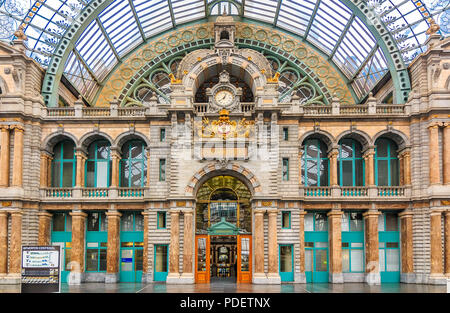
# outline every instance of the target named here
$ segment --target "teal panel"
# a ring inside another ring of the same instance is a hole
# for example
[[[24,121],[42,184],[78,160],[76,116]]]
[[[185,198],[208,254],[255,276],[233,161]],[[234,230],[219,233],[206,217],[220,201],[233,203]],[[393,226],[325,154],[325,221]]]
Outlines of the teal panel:
[[[312,232],[305,231],[305,242],[328,242],[328,232],[324,232],[320,231]]]
[[[107,232],[93,231],[87,231],[86,234],[86,241],[89,242],[107,242]]]
[[[122,231],[121,230],[120,237],[120,241],[123,242],[142,242],[144,241],[144,237],[143,232],[129,231],[130,232]]]
[[[280,245],[279,248],[279,270],[282,283],[283,282],[290,282],[294,281],[294,274],[293,249],[293,245]],[[291,271],[287,272],[282,272],[281,269],[281,247],[283,246],[290,246],[291,248]]]
[[[381,279],[381,283],[399,283],[400,281],[400,272],[398,271],[396,272],[380,272]]]
[[[379,232],[379,241],[382,242],[399,242],[400,238],[399,232],[397,231],[394,231],[390,232]]]

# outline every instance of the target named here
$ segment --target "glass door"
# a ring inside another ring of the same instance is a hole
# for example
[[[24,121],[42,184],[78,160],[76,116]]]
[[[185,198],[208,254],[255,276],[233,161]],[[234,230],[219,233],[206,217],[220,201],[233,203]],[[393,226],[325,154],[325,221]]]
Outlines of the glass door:
[[[307,282],[321,283],[322,282],[328,282],[328,222],[326,213],[316,212],[318,213],[308,213],[305,217],[305,271]]]
[[[280,245],[279,250],[279,268],[281,280],[283,282],[289,282],[294,281],[293,257],[293,245]]]
[[[168,273],[168,262],[169,264],[168,255],[168,245],[155,245],[155,251],[154,272],[154,281],[166,281]]]
[[[251,235],[238,235],[238,248],[237,253],[238,253],[237,257],[238,262],[237,267],[238,271],[237,272],[237,283],[251,283],[252,279],[252,257],[251,252],[252,248]]]
[[[205,235],[197,235],[196,238],[196,283],[210,283],[210,245],[209,236]]]
[[[121,245],[120,268],[120,282],[141,282],[142,278],[143,264],[143,242],[122,242]]]

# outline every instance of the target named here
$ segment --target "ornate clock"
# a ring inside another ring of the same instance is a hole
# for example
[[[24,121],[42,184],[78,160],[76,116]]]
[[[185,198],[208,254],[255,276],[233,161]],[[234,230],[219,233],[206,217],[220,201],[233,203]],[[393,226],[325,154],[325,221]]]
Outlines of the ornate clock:
[[[239,98],[242,94],[242,88],[237,88],[232,84],[230,82],[230,77],[228,71],[222,71],[219,76],[219,81],[214,87],[206,89],[206,92],[209,97],[209,112],[217,112],[223,109],[227,109],[231,112],[236,110],[239,106]]]

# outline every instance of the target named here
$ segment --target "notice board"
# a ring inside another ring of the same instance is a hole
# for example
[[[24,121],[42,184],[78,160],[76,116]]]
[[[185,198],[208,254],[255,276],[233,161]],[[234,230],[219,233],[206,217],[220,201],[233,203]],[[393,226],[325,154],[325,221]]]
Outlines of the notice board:
[[[60,292],[60,246],[22,246],[22,260],[21,283],[21,292],[24,293],[55,292]]]

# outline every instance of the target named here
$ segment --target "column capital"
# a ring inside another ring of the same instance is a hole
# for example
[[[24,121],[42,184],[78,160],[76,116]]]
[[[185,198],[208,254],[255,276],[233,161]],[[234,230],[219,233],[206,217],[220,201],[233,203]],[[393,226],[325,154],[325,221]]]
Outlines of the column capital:
[[[109,211],[105,211],[107,212],[105,213],[108,218],[111,217],[116,217],[120,218],[122,215],[119,211],[115,210],[107,210]]]
[[[277,215],[279,211],[278,209],[267,209],[267,213],[270,215]]]
[[[0,124],[0,129],[3,133],[4,130],[6,132],[10,130],[10,126],[6,124]]]
[[[412,218],[414,214],[414,212],[413,211],[408,209],[408,210],[403,211],[398,214],[398,217],[401,219],[408,218]]]
[[[0,210],[0,215],[6,215],[7,216],[9,212],[5,210]]]
[[[450,122],[444,122],[443,125],[444,128],[448,128],[450,126]]]
[[[181,209],[177,208],[172,208],[168,210],[171,215],[179,215],[181,213]]]
[[[304,209],[299,209],[299,212],[298,212],[301,218],[305,216],[307,213]]]
[[[86,218],[88,215],[87,213],[80,211],[71,211],[73,212],[69,212],[69,215],[73,216],[78,217]]]
[[[437,122],[433,122],[431,123],[426,127],[429,129],[438,129],[441,123]]]
[[[376,210],[369,210],[367,211],[362,214],[363,216],[363,218],[376,217],[377,217],[382,214],[380,211]]]
[[[86,153],[85,149],[78,147],[79,148],[75,148],[75,155],[76,157],[85,158],[87,159],[87,151]]]
[[[15,216],[19,215],[21,216],[23,215],[23,211],[20,209],[11,209],[10,211],[9,209],[9,214],[10,212],[11,216]]]
[[[51,218],[52,218],[53,214],[47,211],[40,211],[37,213],[38,217]]]
[[[328,217],[337,216],[341,216],[345,213],[342,210],[338,209],[333,209],[335,210],[330,210],[327,214]]]
[[[434,209],[430,210],[430,216],[434,216],[438,215],[441,216],[444,211],[445,213],[445,210],[443,209]]]
[[[258,208],[259,209],[253,209],[253,212],[256,216],[256,214],[260,214],[264,215],[267,210],[266,209],[262,209]]]
[[[365,150],[363,152],[363,158],[373,157],[375,154],[375,146],[367,146]]]
[[[339,151],[338,147],[333,147],[328,150],[328,158],[337,158],[339,155]]]
[[[186,208],[181,210],[183,214],[187,215],[186,214],[190,215],[188,214],[193,215],[194,213],[194,209],[192,208]]]
[[[445,211],[444,212],[445,217],[450,217],[450,209]]]
[[[20,132],[24,132],[24,128],[23,125],[17,124],[12,124],[14,125],[10,125],[10,129],[14,130],[16,133],[16,131]]]

